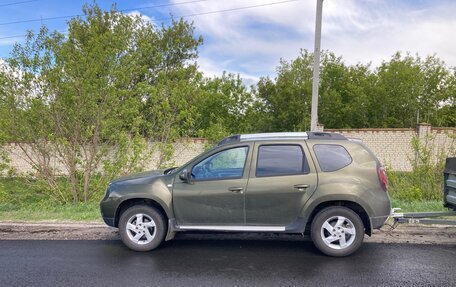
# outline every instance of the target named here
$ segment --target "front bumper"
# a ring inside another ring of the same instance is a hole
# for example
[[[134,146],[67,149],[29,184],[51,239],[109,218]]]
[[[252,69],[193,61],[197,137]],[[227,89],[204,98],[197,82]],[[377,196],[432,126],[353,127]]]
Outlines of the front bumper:
[[[102,217],[105,223],[109,226],[115,227],[115,218],[107,217]]]
[[[100,203],[100,209],[101,215],[103,219],[106,224],[113,227],[117,227],[116,224],[116,215],[117,209],[119,205],[119,201],[118,198],[113,198],[108,196],[103,199]]]

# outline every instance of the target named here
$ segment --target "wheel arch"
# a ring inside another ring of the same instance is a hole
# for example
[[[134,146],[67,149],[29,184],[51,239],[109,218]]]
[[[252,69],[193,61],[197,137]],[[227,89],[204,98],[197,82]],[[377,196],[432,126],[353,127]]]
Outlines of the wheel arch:
[[[371,224],[369,216],[365,209],[358,203],[348,200],[333,200],[329,201],[325,201],[320,203],[312,209],[312,211],[309,216],[306,225],[304,233],[308,235],[310,234],[311,226],[313,220],[318,212],[328,207],[335,206],[342,206],[350,209],[356,213],[361,219],[363,223],[365,230],[365,234],[372,236],[372,231]]]
[[[169,219],[169,215],[166,211],[166,210],[161,204],[154,200],[149,198],[131,198],[122,202],[118,207],[115,214],[114,223],[114,227],[118,227],[121,214],[126,210],[131,207],[137,205],[145,205],[153,207],[160,211],[165,218],[164,218],[166,223]]]

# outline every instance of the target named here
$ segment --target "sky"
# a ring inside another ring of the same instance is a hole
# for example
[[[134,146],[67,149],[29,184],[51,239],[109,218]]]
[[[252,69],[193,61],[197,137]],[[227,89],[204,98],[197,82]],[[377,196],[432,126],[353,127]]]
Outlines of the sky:
[[[162,0],[146,1],[116,1],[118,10],[130,9],[124,13],[141,14],[145,18],[157,25],[168,25],[170,16],[181,17],[194,23],[196,35],[201,35],[205,43],[200,47],[198,63],[201,71],[208,77],[221,75],[225,71],[238,74],[248,83],[253,83],[263,76],[274,77],[281,58],[288,61],[298,58],[301,49],[314,50],[314,41],[316,0]],[[377,67],[384,61],[388,61],[396,51],[406,52],[423,57],[435,54],[449,66],[456,67],[456,0],[324,0],[321,48],[330,51],[343,58],[346,64],[371,63],[372,67]],[[45,19],[52,17],[69,16],[83,13],[81,6],[89,1],[23,0],[0,0],[0,58],[6,58],[11,51],[14,43],[23,41],[26,30],[38,30],[43,23],[52,30],[65,31],[69,18],[57,19]],[[100,0],[96,2],[104,9],[109,9],[114,2]],[[23,23],[10,23],[25,20],[36,20]]]

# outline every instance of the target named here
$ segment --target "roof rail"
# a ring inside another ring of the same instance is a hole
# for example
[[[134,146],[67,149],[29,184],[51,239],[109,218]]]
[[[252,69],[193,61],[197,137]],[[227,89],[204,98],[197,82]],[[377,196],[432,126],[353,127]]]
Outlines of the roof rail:
[[[240,135],[240,139],[241,141],[246,140],[256,140],[277,139],[307,139],[309,135],[305,132],[277,132],[275,133],[266,133],[248,134],[244,134]]]
[[[218,144],[218,146],[224,145],[232,142],[239,142],[240,140],[240,135],[238,134],[239,135],[235,135],[228,137],[227,137],[221,140]]]
[[[241,134],[235,135],[225,138],[219,142],[218,146],[223,145],[230,143],[247,141],[264,140],[272,140],[295,139],[303,139],[301,140],[310,139],[317,139],[340,140],[346,140],[347,138],[340,134],[335,133],[313,132],[278,132],[274,133],[267,133],[245,134]]]
[[[319,139],[338,140],[347,140],[347,138],[346,137],[342,135],[337,133],[319,132],[309,132],[308,135],[308,139]]]
[[[274,133],[267,133],[245,134],[240,134],[227,137],[220,141],[217,145],[224,145],[229,143],[246,141],[263,140],[270,140],[293,139],[307,139],[308,137],[306,132],[278,132]]]

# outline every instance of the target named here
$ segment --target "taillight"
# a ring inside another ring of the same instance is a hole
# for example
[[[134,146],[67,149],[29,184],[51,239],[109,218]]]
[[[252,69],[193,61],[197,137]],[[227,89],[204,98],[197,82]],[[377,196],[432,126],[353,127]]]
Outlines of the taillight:
[[[386,172],[384,168],[380,166],[377,170],[380,184],[383,190],[386,192],[388,187],[388,181]]]

